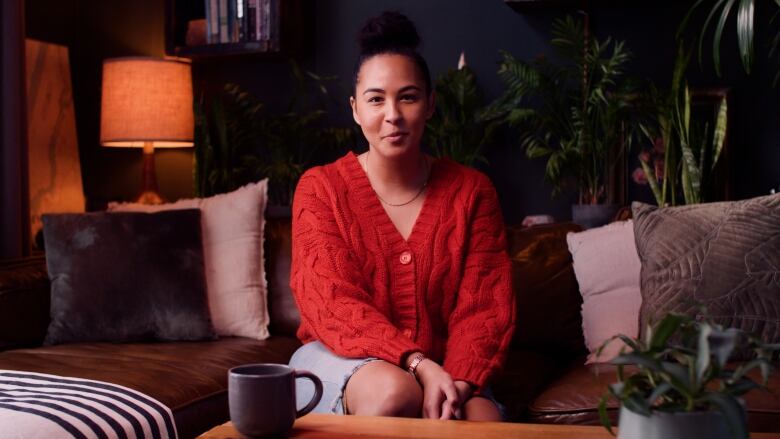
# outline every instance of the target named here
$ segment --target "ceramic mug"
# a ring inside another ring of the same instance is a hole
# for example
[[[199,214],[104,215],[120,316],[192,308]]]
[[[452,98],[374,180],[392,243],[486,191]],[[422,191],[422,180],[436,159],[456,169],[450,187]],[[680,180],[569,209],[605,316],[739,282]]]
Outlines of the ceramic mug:
[[[285,364],[260,364],[244,365],[232,368],[228,371],[228,391],[230,418],[237,430],[247,436],[281,435],[289,431],[297,418],[309,413],[318,403],[322,396],[322,383],[317,376],[308,371],[296,370]],[[316,385],[313,397],[303,409],[297,411],[295,383],[296,378],[308,378]]]

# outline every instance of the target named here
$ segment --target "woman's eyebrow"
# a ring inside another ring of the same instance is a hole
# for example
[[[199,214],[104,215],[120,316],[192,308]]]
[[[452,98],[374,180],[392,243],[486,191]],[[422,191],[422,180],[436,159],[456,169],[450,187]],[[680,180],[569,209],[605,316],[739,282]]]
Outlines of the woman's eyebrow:
[[[418,86],[414,85],[408,85],[403,87],[398,91],[399,93],[411,90],[415,90],[419,91],[422,89]],[[385,93],[385,90],[380,88],[368,88],[362,93],[364,94],[373,92],[380,93]]]

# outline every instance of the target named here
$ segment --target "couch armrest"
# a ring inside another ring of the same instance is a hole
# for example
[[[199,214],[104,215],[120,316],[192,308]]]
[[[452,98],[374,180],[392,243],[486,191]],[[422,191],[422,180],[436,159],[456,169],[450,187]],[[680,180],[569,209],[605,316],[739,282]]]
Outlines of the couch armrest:
[[[49,323],[50,287],[44,256],[34,256],[28,258],[4,260],[0,262],[0,350],[37,345],[41,345]]]

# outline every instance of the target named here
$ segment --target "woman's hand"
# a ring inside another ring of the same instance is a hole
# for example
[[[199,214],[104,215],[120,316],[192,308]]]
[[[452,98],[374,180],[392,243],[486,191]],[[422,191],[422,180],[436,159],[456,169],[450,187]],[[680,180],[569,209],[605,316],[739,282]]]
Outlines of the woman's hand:
[[[459,398],[460,392],[453,381],[450,375],[440,366],[435,362],[429,359],[425,359],[417,366],[416,373],[423,388],[423,418],[429,418],[447,420],[447,419],[458,418],[460,413],[460,406],[463,401]]]

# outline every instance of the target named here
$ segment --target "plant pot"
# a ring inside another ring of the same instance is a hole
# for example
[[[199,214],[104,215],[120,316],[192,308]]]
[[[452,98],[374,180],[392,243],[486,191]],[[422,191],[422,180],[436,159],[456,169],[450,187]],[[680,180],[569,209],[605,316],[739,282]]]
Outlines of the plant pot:
[[[655,412],[649,417],[643,416],[621,406],[618,427],[618,439],[690,439],[697,438],[720,439],[734,439],[722,413],[717,411],[679,412]]]
[[[572,218],[573,222],[581,226],[585,229],[600,227],[613,221],[618,210],[618,206],[613,204],[597,204],[593,205],[583,204],[576,204],[572,206]]]

